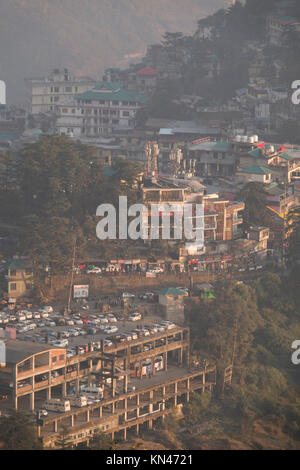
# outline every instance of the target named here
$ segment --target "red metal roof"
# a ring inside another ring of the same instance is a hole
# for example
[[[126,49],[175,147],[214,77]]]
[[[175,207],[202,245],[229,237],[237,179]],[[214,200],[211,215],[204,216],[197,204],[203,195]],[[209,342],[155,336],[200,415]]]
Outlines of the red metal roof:
[[[137,72],[136,75],[141,76],[156,76],[158,73],[158,71],[150,67],[145,67]]]

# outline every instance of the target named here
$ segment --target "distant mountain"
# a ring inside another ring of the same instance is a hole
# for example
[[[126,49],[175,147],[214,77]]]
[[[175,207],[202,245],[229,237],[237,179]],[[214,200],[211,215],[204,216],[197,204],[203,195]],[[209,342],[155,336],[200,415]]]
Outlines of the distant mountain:
[[[8,101],[14,102],[25,99],[24,77],[41,76],[49,74],[53,68],[67,66],[78,74],[90,75],[100,78],[104,69],[109,66],[126,66],[127,62],[143,55],[148,44],[160,41],[162,34],[166,31],[181,31],[189,35],[195,31],[197,20],[225,6],[227,0],[2,0],[0,6],[0,79],[7,81]]]

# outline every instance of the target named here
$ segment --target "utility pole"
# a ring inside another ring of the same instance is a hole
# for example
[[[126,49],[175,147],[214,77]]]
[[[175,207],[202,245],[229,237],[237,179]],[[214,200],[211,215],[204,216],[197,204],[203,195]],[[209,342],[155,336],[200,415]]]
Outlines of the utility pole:
[[[67,308],[67,313],[71,312],[70,311],[70,308],[72,293],[73,282],[74,274],[75,261],[76,253],[76,244],[77,240],[75,236],[73,251],[72,265],[71,274],[70,285],[69,290],[69,294]]]

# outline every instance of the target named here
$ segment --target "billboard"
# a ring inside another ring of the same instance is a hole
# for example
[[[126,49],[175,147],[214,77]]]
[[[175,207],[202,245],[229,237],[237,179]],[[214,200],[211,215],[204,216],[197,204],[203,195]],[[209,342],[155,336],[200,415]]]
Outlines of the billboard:
[[[88,298],[89,296],[89,285],[74,285],[73,288],[74,289],[73,292],[74,298]]]

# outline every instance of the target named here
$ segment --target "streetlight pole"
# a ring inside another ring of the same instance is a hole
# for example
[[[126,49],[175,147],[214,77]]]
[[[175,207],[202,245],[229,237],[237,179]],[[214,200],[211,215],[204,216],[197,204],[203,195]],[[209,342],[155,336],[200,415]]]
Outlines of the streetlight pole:
[[[74,275],[75,260],[76,254],[76,243],[77,239],[75,238],[74,242],[73,253],[72,264],[71,275],[69,291],[69,294],[67,308],[67,313],[71,312],[70,311],[70,308],[72,292],[73,283]]]

